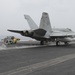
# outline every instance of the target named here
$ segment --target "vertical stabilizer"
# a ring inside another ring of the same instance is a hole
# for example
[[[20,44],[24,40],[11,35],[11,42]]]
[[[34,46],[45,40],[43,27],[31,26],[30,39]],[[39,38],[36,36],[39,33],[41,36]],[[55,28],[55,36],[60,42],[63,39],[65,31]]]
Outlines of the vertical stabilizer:
[[[25,19],[27,20],[29,25],[32,31],[33,30],[38,29],[38,26],[36,24],[29,15],[24,15]]]
[[[49,32],[52,32],[52,30],[49,17],[48,13],[44,12],[43,11],[42,16],[40,23],[40,28],[41,28]]]

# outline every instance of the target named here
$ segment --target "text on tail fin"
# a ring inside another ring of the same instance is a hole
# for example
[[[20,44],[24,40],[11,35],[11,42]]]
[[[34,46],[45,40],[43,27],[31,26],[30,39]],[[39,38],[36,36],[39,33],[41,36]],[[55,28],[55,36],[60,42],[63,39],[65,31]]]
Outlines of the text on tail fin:
[[[44,12],[43,11],[42,16],[40,23],[40,28],[41,28],[49,32],[53,31],[52,30],[49,17],[48,13]]]

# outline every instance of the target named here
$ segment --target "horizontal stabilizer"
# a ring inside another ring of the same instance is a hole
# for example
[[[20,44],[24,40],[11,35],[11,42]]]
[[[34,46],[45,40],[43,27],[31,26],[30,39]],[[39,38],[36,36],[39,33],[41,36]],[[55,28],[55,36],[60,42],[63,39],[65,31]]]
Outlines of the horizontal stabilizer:
[[[8,31],[16,33],[22,33],[22,31],[14,30],[9,30],[8,28]]]

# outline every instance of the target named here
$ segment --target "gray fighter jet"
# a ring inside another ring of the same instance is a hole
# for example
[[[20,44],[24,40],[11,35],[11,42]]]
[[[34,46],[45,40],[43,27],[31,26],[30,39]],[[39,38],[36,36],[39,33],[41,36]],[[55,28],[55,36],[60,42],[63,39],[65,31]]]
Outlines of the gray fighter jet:
[[[66,45],[70,42],[75,40],[75,31],[74,33],[71,29],[67,28],[52,28],[51,25],[48,13],[44,12],[43,11],[42,16],[40,23],[40,24],[39,28],[29,15],[24,15],[25,19],[27,20],[29,25],[31,29],[32,30],[9,30],[8,28],[8,31],[18,33],[22,35],[23,36],[29,37],[37,40],[41,42],[39,43],[42,45],[44,45],[46,41],[46,43],[49,42],[56,42],[57,47],[59,44],[60,46],[60,42],[64,42],[65,46]]]

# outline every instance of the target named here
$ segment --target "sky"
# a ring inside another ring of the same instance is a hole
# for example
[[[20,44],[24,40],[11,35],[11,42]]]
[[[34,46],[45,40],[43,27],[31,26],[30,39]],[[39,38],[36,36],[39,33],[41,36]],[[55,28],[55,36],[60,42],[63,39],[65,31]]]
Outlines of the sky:
[[[71,28],[74,32],[75,30],[75,0],[0,0],[0,35],[17,35],[19,34],[12,33],[7,31],[7,29],[11,29],[24,30],[30,29],[28,24],[26,20],[24,18],[24,14],[30,15],[30,16],[35,22],[39,27],[41,16],[42,16],[42,12],[47,12],[49,14],[51,25],[53,28]]]

